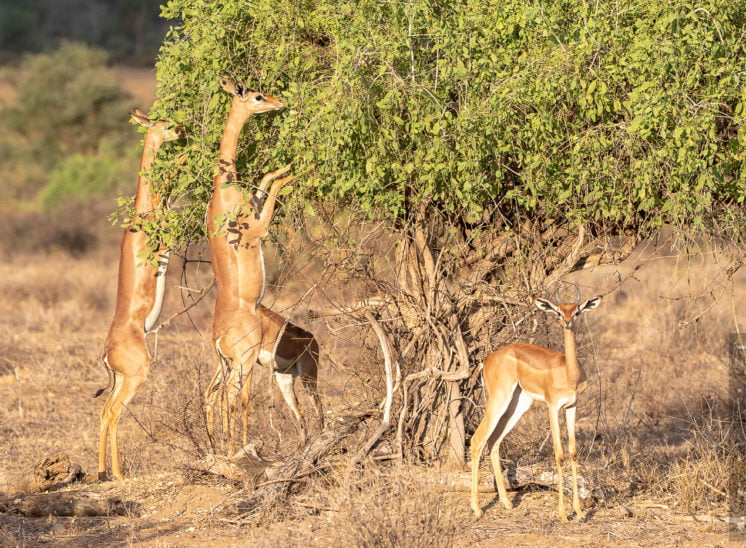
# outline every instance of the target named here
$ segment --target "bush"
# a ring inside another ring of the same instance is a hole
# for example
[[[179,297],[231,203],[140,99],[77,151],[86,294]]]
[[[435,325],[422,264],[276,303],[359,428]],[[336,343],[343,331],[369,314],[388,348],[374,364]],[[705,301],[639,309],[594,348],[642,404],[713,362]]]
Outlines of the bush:
[[[131,152],[138,136],[128,124],[128,112],[131,106],[129,97],[120,90],[113,73],[106,66],[107,56],[105,52],[80,44],[67,43],[55,52],[26,56],[14,78],[17,94],[15,104],[4,110],[0,125],[0,159],[5,164],[2,177],[3,199],[30,200],[46,185],[40,196],[43,206],[48,207],[71,195],[84,201],[89,194],[113,190],[117,180],[132,181],[133,177],[123,178],[127,168],[134,172],[136,165]]]
[[[95,151],[103,136],[126,135],[130,133],[127,123],[127,113],[131,105],[129,97],[119,89],[114,74],[106,66],[107,56],[105,52],[80,44],[66,43],[58,51],[28,56],[22,61],[20,75],[17,82],[18,105],[9,112],[10,127],[20,134],[41,142],[53,160],[64,154],[77,151],[88,152]]]
[[[49,173],[48,183],[41,193],[39,198],[42,206],[46,209],[52,209],[59,206],[68,199],[73,197],[82,198],[97,194],[101,195],[110,191],[115,188],[124,181],[134,180],[130,166],[134,161],[130,157],[122,159],[111,154],[82,154],[78,153],[60,161]]]
[[[189,189],[176,189],[194,198],[197,208],[206,197],[194,184],[209,188],[214,147],[221,134],[228,97],[217,85],[220,73],[245,80],[246,86],[279,95],[289,108],[278,116],[253,120],[250,141],[243,154],[255,169],[268,160],[277,165],[292,159],[298,170],[313,163],[318,169],[304,180],[307,192],[325,200],[343,197],[409,221],[421,203],[470,225],[489,213],[491,224],[516,225],[522,213],[539,220],[565,218],[589,224],[597,233],[647,232],[666,223],[697,229],[710,228],[742,237],[746,182],[742,125],[746,108],[743,100],[744,12],[733,3],[715,0],[705,10],[677,4],[628,1],[619,3],[551,2],[539,5],[516,1],[481,4],[414,2],[333,2],[261,1],[247,10],[243,2],[169,1],[163,15],[180,21],[167,38],[158,60],[159,96],[155,109],[188,127],[209,157],[193,154],[187,161]]]

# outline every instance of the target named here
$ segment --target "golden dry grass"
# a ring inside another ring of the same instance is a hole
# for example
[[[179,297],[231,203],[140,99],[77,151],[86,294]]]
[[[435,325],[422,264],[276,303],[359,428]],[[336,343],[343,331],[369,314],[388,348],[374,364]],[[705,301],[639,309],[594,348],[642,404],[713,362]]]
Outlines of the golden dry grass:
[[[740,272],[717,304],[697,321],[677,326],[708,307],[706,300],[675,299],[685,295],[700,295],[719,268],[710,261],[694,265],[688,274],[679,272],[678,258],[651,261],[588,318],[577,338],[591,384],[580,401],[578,425],[581,473],[592,488],[593,498],[584,502],[591,514],[588,522],[561,526],[555,521],[556,493],[542,490],[513,493],[515,509],[508,514],[494,503],[494,495],[481,494],[486,516],[478,521],[470,516],[465,473],[409,466],[398,469],[371,464],[363,475],[348,477],[341,470],[301,487],[280,506],[265,510],[258,521],[223,513],[224,502],[236,496],[236,486],[190,474],[191,466],[207,448],[201,397],[215,364],[209,342],[211,296],[158,335],[156,360],[149,377],[121,421],[120,436],[127,482],[86,485],[118,494],[132,503],[129,515],[92,519],[85,525],[63,518],[43,521],[0,514],[2,542],[10,544],[69,543],[73,544],[124,543],[151,545],[212,542],[267,546],[275,544],[349,546],[490,545],[510,543],[662,544],[676,542],[718,544],[728,539],[720,517],[727,515],[728,479],[745,465],[725,413],[728,368],[725,336],[735,328],[733,312],[746,306],[746,277]],[[64,452],[91,474],[96,470],[99,400],[90,397],[107,379],[98,358],[114,307],[118,229],[104,228],[97,248],[76,257],[61,250],[10,253],[0,267],[0,491],[13,491],[23,473],[43,457]],[[261,370],[256,377],[250,424],[252,439],[260,443],[262,454],[278,460],[294,452],[297,436],[292,418]],[[506,464],[552,467],[546,413],[537,404],[504,442]],[[322,363],[321,386],[325,407],[334,413],[364,399],[364,389],[352,371],[339,371],[326,360]],[[183,281],[177,263],[172,270],[165,318],[182,307],[181,283],[200,288],[209,281],[209,265],[191,265]],[[320,323],[312,325],[327,353],[345,349]],[[303,286],[271,296],[281,308],[301,297]],[[598,271],[580,280],[595,293],[603,289],[606,275]],[[561,335],[549,330],[555,347]],[[312,413],[308,400],[301,396],[304,409]],[[303,326],[302,309],[293,318]],[[445,478],[461,487],[446,487]]]

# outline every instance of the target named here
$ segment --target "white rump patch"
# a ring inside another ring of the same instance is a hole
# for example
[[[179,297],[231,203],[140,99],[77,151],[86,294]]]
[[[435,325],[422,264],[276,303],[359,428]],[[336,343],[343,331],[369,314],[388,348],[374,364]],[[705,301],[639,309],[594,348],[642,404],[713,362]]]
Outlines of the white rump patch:
[[[222,350],[220,346],[220,344],[222,337],[219,337],[215,342],[215,347],[219,355],[223,358],[225,357],[225,355]]]
[[[263,249],[261,237],[257,243],[259,250],[259,255],[261,267],[262,276],[261,285],[261,290],[259,298],[256,305],[256,309],[260,305],[263,299],[265,293],[266,283],[266,271],[263,253]]]
[[[153,306],[145,321],[144,329],[147,334],[153,327],[157,321],[162,311],[164,300],[166,284],[166,274],[168,266],[169,255],[169,251],[165,251],[159,256],[158,266],[158,270],[156,274],[156,292],[154,298]]]

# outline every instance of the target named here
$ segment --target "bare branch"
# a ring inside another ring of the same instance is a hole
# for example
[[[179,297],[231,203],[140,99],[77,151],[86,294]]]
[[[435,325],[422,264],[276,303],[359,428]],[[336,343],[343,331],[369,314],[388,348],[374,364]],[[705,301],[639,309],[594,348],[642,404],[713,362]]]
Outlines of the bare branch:
[[[391,350],[390,345],[387,337],[380,324],[373,316],[370,312],[366,311],[365,316],[376,334],[379,340],[384,357],[384,363],[386,379],[386,385],[387,391],[384,403],[384,411],[381,425],[378,430],[374,433],[365,445],[358,453],[351,463],[351,467],[355,465],[366,456],[375,445],[390,426],[391,410],[393,402],[393,389],[394,385]]]

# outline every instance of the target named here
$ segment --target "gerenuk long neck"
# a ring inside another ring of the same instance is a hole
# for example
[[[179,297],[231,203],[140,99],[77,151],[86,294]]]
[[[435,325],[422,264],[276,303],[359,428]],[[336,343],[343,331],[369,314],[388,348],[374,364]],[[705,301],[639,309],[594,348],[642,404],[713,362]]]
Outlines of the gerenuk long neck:
[[[567,371],[568,381],[574,386],[575,386],[584,379],[584,374],[577,358],[576,349],[575,336],[573,328],[568,329],[563,327],[564,338],[565,356],[567,367]]]
[[[160,207],[160,195],[153,193],[147,175],[163,141],[155,135],[155,131],[149,130],[145,137],[135,202],[136,213],[133,225],[124,229],[121,244],[118,277],[117,301],[111,330],[132,320],[145,333],[152,328],[161,313],[165,291],[165,275],[168,263],[168,252],[163,249],[155,251],[159,266],[155,266],[141,256],[150,251],[145,233],[139,225],[153,214]]]
[[[227,120],[221,142],[216,174],[214,178],[213,195],[208,206],[208,238],[210,246],[212,266],[216,280],[217,295],[215,306],[216,312],[237,307],[239,303],[238,278],[235,249],[229,242],[227,227],[217,223],[217,217],[237,213],[243,198],[242,193],[236,186],[225,184],[237,182],[237,175],[235,161],[239,137],[248,116],[237,114],[237,109],[232,107]]]
[[[140,164],[137,191],[135,198],[135,211],[138,216],[141,217],[151,214],[160,206],[160,194],[154,193],[151,184],[147,176],[154,162],[162,141],[154,136],[154,132],[149,131],[144,140],[144,146]]]
[[[249,117],[244,114],[239,114],[237,109],[231,108],[226,123],[222,139],[221,140],[219,154],[219,173],[214,182],[217,184],[221,174],[223,175],[221,182],[225,182],[229,177],[229,173],[236,174],[236,169],[235,162],[239,138],[244,125]]]

